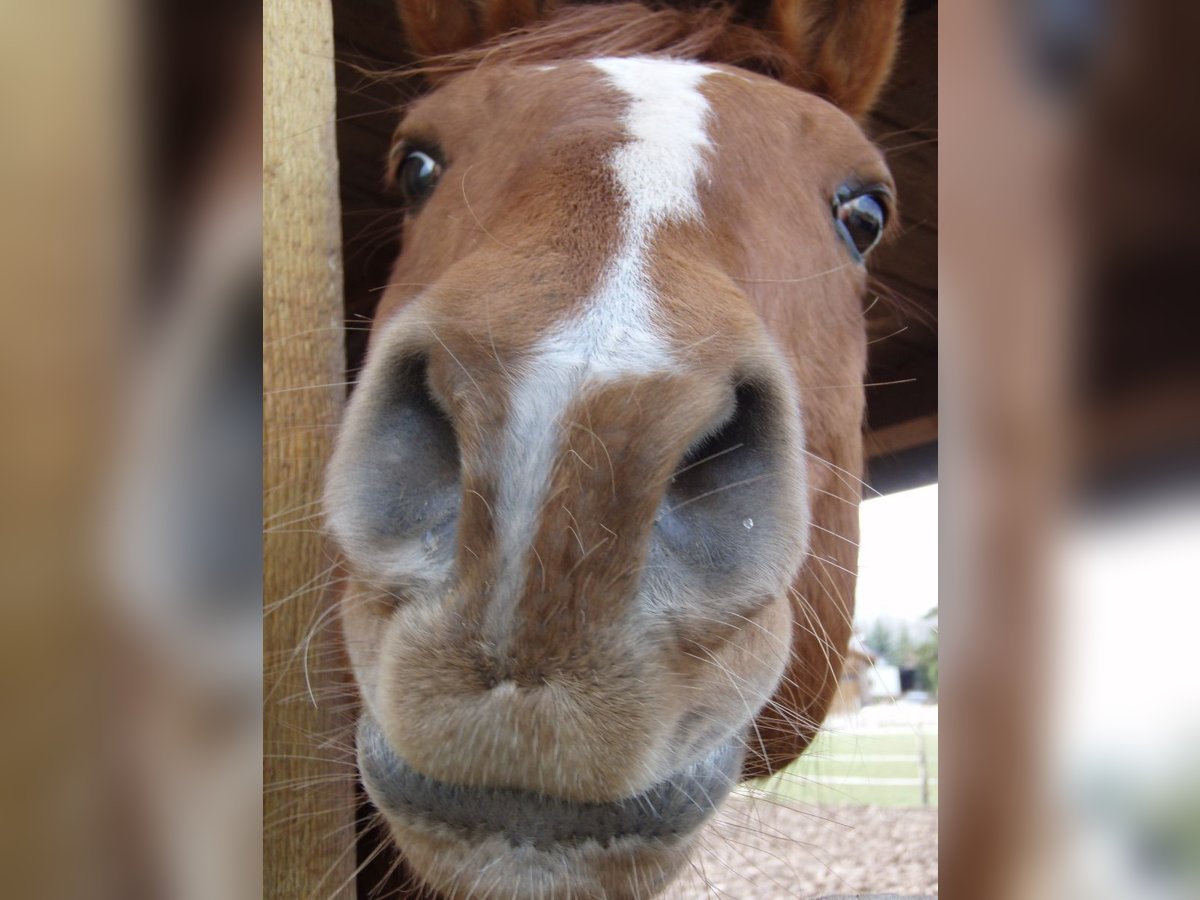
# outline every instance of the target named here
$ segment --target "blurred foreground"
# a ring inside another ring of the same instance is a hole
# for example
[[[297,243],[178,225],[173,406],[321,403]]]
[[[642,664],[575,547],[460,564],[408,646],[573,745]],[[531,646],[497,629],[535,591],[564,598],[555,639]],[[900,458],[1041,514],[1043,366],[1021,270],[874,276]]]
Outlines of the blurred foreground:
[[[4,426],[0,450],[0,564],[5,574],[0,650],[4,740],[0,743],[0,897],[247,898],[260,896],[261,796],[261,116],[258,12],[246,3],[164,5],[68,2],[0,5],[0,104],[6,115],[0,150],[0,316],[0,378]]]
[[[1188,219],[1200,196],[1196,173],[1200,136],[1194,100],[1200,11],[1194,4],[1159,2],[1045,2],[946,5],[940,31],[941,117],[940,498],[942,888],[949,897],[1195,897],[1200,889],[1200,807],[1195,802],[1200,716],[1192,652],[1197,594],[1195,525],[1200,512],[1200,365],[1197,293],[1200,239]]]

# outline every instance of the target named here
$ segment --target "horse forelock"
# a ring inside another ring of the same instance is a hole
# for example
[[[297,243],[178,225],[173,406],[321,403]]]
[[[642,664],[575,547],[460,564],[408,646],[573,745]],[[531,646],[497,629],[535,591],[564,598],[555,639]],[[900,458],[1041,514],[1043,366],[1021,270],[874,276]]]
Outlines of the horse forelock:
[[[401,71],[405,75],[421,73],[434,80],[495,65],[518,64],[547,64],[591,58],[614,58],[651,55],[691,62],[722,63],[783,80],[796,64],[780,44],[737,13],[732,5],[716,4],[690,9],[650,8],[639,2],[609,4],[565,4],[549,11],[546,16],[529,24],[499,33],[496,38],[450,51],[426,56],[417,64]]]

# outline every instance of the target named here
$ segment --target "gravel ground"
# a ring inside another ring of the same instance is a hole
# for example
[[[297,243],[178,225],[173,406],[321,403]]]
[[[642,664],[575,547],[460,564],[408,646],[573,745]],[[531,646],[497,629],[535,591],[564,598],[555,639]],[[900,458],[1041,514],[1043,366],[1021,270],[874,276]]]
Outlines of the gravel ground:
[[[785,900],[857,893],[936,895],[938,888],[937,808],[861,806],[819,806],[790,808],[767,799],[756,799],[735,794],[696,854],[692,868],[664,895],[672,900],[696,900],[700,898],[737,898],[741,900]]]

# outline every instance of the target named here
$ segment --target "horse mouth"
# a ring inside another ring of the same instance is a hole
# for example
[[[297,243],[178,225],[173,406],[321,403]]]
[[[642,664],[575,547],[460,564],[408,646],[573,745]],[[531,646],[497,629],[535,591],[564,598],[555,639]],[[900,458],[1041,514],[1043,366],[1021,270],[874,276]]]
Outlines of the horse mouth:
[[[741,768],[744,747],[735,739],[722,744],[702,758],[637,795],[608,802],[580,802],[518,789],[462,786],[440,782],[416,771],[393,751],[379,727],[366,715],[358,725],[358,754],[360,771],[370,797],[387,816],[411,829],[435,831],[470,841],[499,837],[512,846],[551,851],[593,842],[605,847],[623,839],[664,842],[689,838],[720,806],[736,782]]]

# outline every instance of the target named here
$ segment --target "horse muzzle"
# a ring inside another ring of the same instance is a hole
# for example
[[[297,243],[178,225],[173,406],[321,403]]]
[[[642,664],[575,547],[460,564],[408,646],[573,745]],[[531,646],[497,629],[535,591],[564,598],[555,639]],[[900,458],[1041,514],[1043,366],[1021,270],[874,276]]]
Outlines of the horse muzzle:
[[[369,715],[364,715],[358,725],[358,762],[368,794],[388,820],[400,846],[421,877],[449,897],[502,896],[645,897],[656,884],[664,886],[683,863],[692,840],[725,799],[739,777],[744,750],[740,741],[732,739],[714,748],[707,755],[638,794],[607,802],[581,802],[524,790],[448,784],[423,775],[398,756]]]

